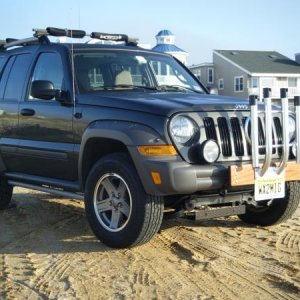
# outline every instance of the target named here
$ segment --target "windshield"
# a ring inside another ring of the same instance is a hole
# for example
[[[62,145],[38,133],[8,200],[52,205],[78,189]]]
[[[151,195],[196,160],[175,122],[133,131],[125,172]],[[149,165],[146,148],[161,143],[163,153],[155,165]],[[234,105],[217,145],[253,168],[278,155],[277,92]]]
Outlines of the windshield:
[[[102,91],[132,89],[132,90],[139,89],[161,92],[162,91],[191,92],[204,93],[201,86],[176,60],[169,56],[161,54],[155,54],[141,51],[111,50],[102,50],[92,50],[75,52],[74,57],[74,62],[76,82],[80,93],[90,93]]]

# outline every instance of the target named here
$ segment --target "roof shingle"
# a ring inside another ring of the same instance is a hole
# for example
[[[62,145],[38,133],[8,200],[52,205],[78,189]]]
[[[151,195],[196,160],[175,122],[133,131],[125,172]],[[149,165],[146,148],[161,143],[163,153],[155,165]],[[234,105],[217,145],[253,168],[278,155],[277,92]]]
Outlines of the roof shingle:
[[[300,64],[275,51],[253,51],[231,50],[215,50],[215,52],[220,54],[229,60],[252,73],[256,73],[291,74],[300,74]]]

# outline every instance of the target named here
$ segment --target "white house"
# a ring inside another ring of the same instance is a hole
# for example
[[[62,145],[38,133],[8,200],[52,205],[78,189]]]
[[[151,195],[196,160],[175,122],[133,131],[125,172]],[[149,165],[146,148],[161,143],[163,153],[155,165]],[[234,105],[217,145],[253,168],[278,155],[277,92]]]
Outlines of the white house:
[[[175,45],[175,37],[171,31],[167,30],[161,30],[156,36],[157,44],[156,46],[152,48],[152,50],[160,52],[164,52],[172,55],[182,62],[182,63],[187,64],[187,59],[188,53]]]
[[[213,50],[213,64],[203,64],[194,66],[190,66],[190,70],[197,76],[201,76],[201,81],[205,86],[217,88],[220,95],[232,96],[246,98],[250,95],[256,95],[261,99],[263,88],[272,88],[272,97],[280,99],[280,88],[288,88],[288,94],[289,98],[300,95],[300,64],[275,51],[253,51],[231,50]],[[299,61],[300,63],[300,54]]]

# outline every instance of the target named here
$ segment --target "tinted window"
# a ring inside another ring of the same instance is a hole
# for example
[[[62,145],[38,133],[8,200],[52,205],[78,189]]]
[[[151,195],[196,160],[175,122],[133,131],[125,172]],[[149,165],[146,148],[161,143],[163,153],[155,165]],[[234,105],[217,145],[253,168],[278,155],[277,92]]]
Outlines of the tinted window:
[[[0,57],[0,74],[3,66],[4,61],[4,57]]]
[[[23,88],[26,77],[27,72],[31,61],[31,55],[29,54],[20,54],[22,55],[17,55],[10,72],[8,78],[4,94],[4,99],[13,99],[15,100],[20,98],[22,94],[22,88]]]
[[[63,88],[63,66],[60,55],[56,53],[42,53],[39,57],[34,69],[32,80],[32,81],[39,80],[44,80],[51,81],[53,84],[55,89],[59,89],[62,90]]]
[[[15,59],[15,56],[13,56],[9,58],[7,64],[6,62],[5,68],[3,64],[2,68],[3,66],[3,71],[1,75],[0,86],[0,99],[4,98],[3,97],[4,92],[4,88],[5,88],[8,76]]]

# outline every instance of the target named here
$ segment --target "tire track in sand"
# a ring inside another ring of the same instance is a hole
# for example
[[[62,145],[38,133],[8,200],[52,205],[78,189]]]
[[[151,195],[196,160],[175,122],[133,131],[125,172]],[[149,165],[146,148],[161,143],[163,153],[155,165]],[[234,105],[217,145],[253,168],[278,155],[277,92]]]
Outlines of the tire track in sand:
[[[266,260],[262,262],[268,267],[266,271],[259,265],[260,261],[253,265],[253,256],[241,251],[236,247],[232,248],[228,248],[224,242],[218,238],[217,242],[210,238],[202,238],[197,232],[181,226],[176,228],[172,228],[162,232],[160,236],[164,243],[168,242],[168,246],[174,249],[174,253],[178,252],[178,256],[181,260],[186,256],[190,264],[195,264],[195,261],[199,259],[203,262],[203,257],[206,258],[206,269],[209,269],[209,277],[207,273],[202,271],[200,281],[203,281],[203,285],[207,286],[211,285],[209,291],[213,290],[216,285],[220,287],[221,293],[215,293],[214,296],[221,299],[229,299],[238,297],[236,293],[231,291],[233,286],[235,291],[239,291],[239,296],[246,299],[249,298],[249,293],[254,297],[258,299],[298,299],[298,296],[295,296],[295,291],[299,291],[298,287],[291,283],[284,280],[280,273],[284,267],[276,267]],[[286,282],[286,286],[290,286],[290,289],[284,290],[284,294],[280,289],[270,289],[260,282],[260,280],[265,281],[269,272],[276,278],[280,278],[281,282]],[[260,269],[260,273],[258,277],[253,278],[253,274],[257,274]],[[243,291],[246,291],[244,295]]]
[[[289,229],[285,231],[280,235],[278,240],[276,244],[276,248],[282,251],[286,251],[284,252],[299,254],[300,256],[300,231],[296,231],[292,229]]]

